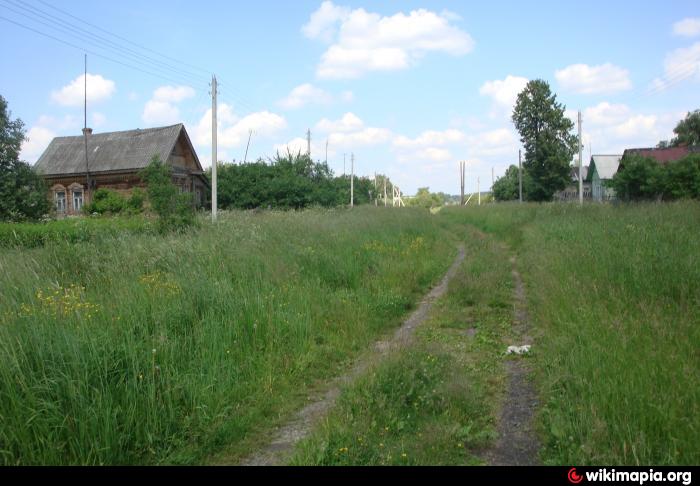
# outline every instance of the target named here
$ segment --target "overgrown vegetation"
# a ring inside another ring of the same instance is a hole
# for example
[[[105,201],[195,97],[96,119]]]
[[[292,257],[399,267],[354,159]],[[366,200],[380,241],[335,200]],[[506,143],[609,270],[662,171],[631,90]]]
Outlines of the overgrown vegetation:
[[[136,187],[132,189],[131,194],[128,198],[124,196],[116,191],[104,188],[101,188],[95,191],[92,197],[92,202],[83,206],[83,213],[88,214],[113,215],[123,213],[135,214],[143,211],[145,196],[145,192],[140,188]]]
[[[326,163],[312,161],[307,155],[288,153],[284,156],[277,154],[269,163],[262,160],[243,164],[221,164],[217,165],[218,198],[219,206],[224,209],[247,209],[262,208],[285,209],[299,209],[313,206],[332,207],[350,205],[350,175],[335,177]],[[373,201],[382,190],[381,184],[375,191],[374,181],[369,178],[354,176],[354,204],[359,205]],[[383,178],[378,177],[378,185],[383,183]],[[211,172],[209,168],[207,175],[211,180]]]
[[[458,226],[451,229],[464,238],[467,258],[450,284],[448,292],[433,308],[429,320],[418,329],[415,343],[408,348],[397,351],[343,391],[334,410],[313,435],[299,445],[292,464],[302,465],[458,465],[483,463],[482,453],[496,438],[496,426],[505,387],[504,350],[509,343],[512,314],[512,286],[508,259],[499,244],[472,231],[462,231]]]
[[[14,221],[37,220],[46,215],[51,208],[46,196],[47,192],[46,186],[42,178],[36,174],[28,164],[19,160],[19,156],[22,143],[25,139],[24,124],[21,119],[12,120],[7,102],[0,94],[0,221]]]
[[[657,199],[669,200],[678,199],[700,199],[700,153],[693,153],[679,160],[662,165],[654,159],[636,154],[625,156],[622,161],[620,170],[614,175],[611,184],[619,198],[626,201],[633,201]]]
[[[533,348],[541,395],[540,432],[545,442],[541,455],[546,464],[693,464],[700,453],[696,440],[700,429],[700,313],[700,254],[695,250],[700,229],[700,204],[696,202],[615,206],[522,205],[506,204],[459,210],[442,210],[441,216],[473,224],[508,241],[519,253],[521,272],[528,290],[529,310],[536,336]]]
[[[195,220],[193,197],[192,192],[181,192],[172,181],[172,167],[162,162],[158,156],[154,156],[148,166],[140,171],[139,175],[146,184],[150,208],[158,217],[157,224],[161,231],[179,230],[194,224]],[[138,194],[136,200],[143,204],[143,196]]]
[[[303,403],[314,382],[333,376],[380,334],[397,325],[419,295],[445,271],[454,254],[454,245],[435,217],[424,211],[361,207],[354,210],[309,210],[302,212],[222,213],[218,224],[183,233],[119,235],[75,244],[58,243],[32,250],[8,250],[0,253],[0,320],[0,462],[7,464],[98,464],[193,463],[225,448],[229,462],[249,452],[266,432]]]

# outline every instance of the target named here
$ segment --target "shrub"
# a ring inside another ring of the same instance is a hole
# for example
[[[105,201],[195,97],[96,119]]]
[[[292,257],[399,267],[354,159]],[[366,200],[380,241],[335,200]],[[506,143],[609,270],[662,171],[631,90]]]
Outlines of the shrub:
[[[162,162],[158,156],[154,156],[148,166],[141,171],[140,175],[147,185],[148,198],[152,209],[158,217],[158,226],[161,231],[177,230],[193,224],[195,219],[193,200],[191,193],[181,193],[178,187],[173,184],[172,179],[171,168]]]
[[[134,188],[132,191],[131,197],[128,199],[127,204],[128,207],[131,212],[140,213],[143,209],[144,203],[146,198],[146,194],[144,190],[140,188]]]
[[[666,176],[664,192],[664,199],[700,198],[700,154],[691,154],[675,162],[668,165],[666,169]]]
[[[614,175],[610,185],[615,191],[619,199],[624,200],[638,200],[653,199],[658,197],[664,193],[665,172],[664,167],[652,158],[642,156],[635,154],[624,157],[622,164],[623,168]]]
[[[119,214],[127,208],[127,201],[125,197],[115,191],[103,188],[96,190],[93,195],[91,203],[84,206],[84,212],[88,214],[96,213],[101,214]]]

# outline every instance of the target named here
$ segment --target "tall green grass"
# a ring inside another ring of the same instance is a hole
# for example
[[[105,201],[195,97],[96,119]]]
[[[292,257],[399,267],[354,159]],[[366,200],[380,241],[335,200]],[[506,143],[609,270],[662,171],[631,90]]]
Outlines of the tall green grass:
[[[420,293],[444,272],[456,251],[450,237],[435,217],[422,210],[395,211],[369,207],[346,210],[290,212],[225,213],[217,226],[204,225],[187,233],[168,235],[118,233],[112,237],[73,243],[49,243],[44,248],[4,250],[0,258],[0,464],[113,464],[201,462],[217,451],[228,449],[232,461],[250,451],[269,428],[301,404],[314,384],[332,375],[379,334],[397,325]]]
[[[522,275],[528,290],[529,307],[536,339],[534,347],[542,398],[540,422],[544,442],[543,459],[549,464],[695,464],[700,456],[700,328],[700,204],[691,201],[671,204],[603,205],[499,205],[442,212],[453,222],[468,222],[500,236],[517,248]]]

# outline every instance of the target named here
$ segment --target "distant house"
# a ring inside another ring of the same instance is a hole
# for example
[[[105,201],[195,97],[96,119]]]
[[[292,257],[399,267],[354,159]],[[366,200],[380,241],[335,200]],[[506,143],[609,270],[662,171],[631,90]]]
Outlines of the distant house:
[[[700,153],[700,146],[677,146],[679,147],[656,148],[640,148],[626,149],[623,153],[620,169],[624,166],[625,157],[632,155],[637,155],[654,159],[662,165],[667,165],[672,162],[674,162],[692,153]]]
[[[592,155],[591,160],[586,180],[591,184],[591,192],[592,200],[601,202],[613,200],[616,198],[614,189],[607,187],[606,183],[611,180],[617,171],[622,157],[621,155]]]
[[[91,194],[99,188],[108,188],[127,195],[135,187],[144,186],[138,173],[147,166],[154,155],[159,156],[161,160],[172,168],[173,181],[182,191],[193,192],[196,205],[202,205],[207,197],[208,184],[196,153],[183,124],[164,127],[92,134],[91,129],[87,128],[87,161],[86,156],[86,136],[57,137],[53,139],[35,165],[36,169],[48,183],[50,200],[54,203],[57,213],[61,215],[79,214],[83,205],[90,202]],[[91,188],[87,187],[88,176]]]
[[[564,190],[556,192],[553,199],[556,201],[575,201],[579,199],[579,170],[578,166],[570,166],[570,183]],[[587,181],[587,177],[589,166],[584,166],[581,168],[583,183],[582,182],[583,192],[583,199],[591,199],[591,182]]]

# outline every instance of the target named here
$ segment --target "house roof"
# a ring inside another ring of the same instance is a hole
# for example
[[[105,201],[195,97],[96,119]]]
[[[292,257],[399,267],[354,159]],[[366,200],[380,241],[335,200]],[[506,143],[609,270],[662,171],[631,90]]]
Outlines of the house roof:
[[[89,173],[139,170],[147,166],[154,155],[158,155],[163,162],[167,161],[179,137],[183,135],[185,142],[189,147],[200,170],[201,166],[183,124],[177,124],[171,126],[113,132],[97,133],[88,136]],[[86,173],[85,146],[85,139],[83,135],[54,138],[36,163],[35,168],[44,175]]]
[[[692,152],[696,152],[700,150],[700,147],[677,146],[679,147],[657,148],[640,148],[626,149],[623,155],[634,154],[652,158],[664,166],[669,163],[680,159]]]
[[[570,177],[572,182],[578,182],[579,178],[579,169],[578,165],[574,165],[570,167]],[[581,168],[582,176],[583,180],[586,181],[587,179],[588,174],[589,166],[584,166]]]
[[[615,173],[617,172],[622,155],[591,155],[591,164],[590,164],[586,180],[590,182],[592,179],[594,173],[597,172],[600,179],[612,179]]]

